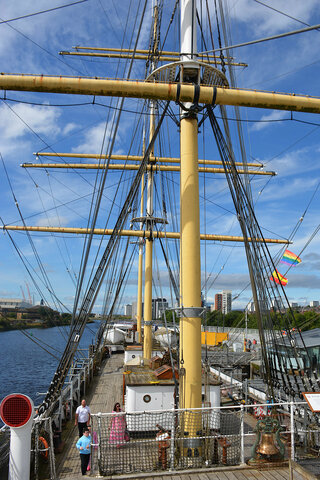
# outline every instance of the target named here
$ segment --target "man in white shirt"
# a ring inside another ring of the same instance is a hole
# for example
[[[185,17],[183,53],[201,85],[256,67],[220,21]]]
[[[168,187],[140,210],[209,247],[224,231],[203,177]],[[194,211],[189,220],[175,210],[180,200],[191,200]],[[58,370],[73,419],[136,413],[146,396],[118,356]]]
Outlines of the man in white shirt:
[[[88,426],[90,424],[90,420],[91,414],[89,406],[86,405],[86,400],[82,398],[81,405],[77,407],[75,417],[75,425],[78,425],[79,434],[79,438],[82,437],[84,428]]]

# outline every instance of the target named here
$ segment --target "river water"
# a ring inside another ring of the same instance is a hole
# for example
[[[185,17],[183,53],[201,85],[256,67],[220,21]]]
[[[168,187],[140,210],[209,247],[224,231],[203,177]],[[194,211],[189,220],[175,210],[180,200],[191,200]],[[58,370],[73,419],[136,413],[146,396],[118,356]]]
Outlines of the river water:
[[[1,332],[0,337],[1,366],[0,371],[0,401],[7,395],[13,393],[19,393],[27,395],[33,400],[35,405],[39,405],[44,397],[41,393],[46,393],[60,359],[66,343],[66,336],[70,327],[54,327],[45,329],[28,329],[28,332],[32,334],[32,338],[39,343],[46,349],[54,354],[58,358],[54,358],[48,353],[29,339],[18,330],[13,331]],[[99,327],[99,322],[95,322],[88,325],[83,334],[80,344],[80,348],[88,348],[89,343],[94,343],[95,334]],[[47,345],[55,348],[57,350],[51,350]]]

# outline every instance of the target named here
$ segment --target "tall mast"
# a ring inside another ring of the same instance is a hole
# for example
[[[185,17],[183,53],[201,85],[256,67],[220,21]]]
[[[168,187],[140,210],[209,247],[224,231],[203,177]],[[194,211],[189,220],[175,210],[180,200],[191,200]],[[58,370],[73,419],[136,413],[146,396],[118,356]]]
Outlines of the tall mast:
[[[152,274],[153,236],[151,236],[146,240],[145,253],[145,279],[144,302],[144,350],[143,357],[146,359],[151,359],[152,353]],[[153,224],[152,220],[153,214],[153,171],[149,169],[147,176],[147,197],[146,220],[146,230],[152,231]],[[150,140],[154,133],[154,101],[151,101],[150,110]]]
[[[145,280],[144,303],[144,347],[143,358],[150,360],[152,355],[152,278],[153,266],[152,262],[153,252],[153,237],[151,236],[146,240],[145,255]],[[152,168],[147,173],[147,197],[146,220],[145,224],[146,230],[152,231],[153,227],[153,192],[154,174]],[[155,100],[150,100],[150,113],[149,136],[150,142],[153,137],[155,130]],[[153,40],[153,50],[157,51],[157,35],[158,13],[158,2],[156,0],[154,7]],[[150,156],[154,157],[154,148],[151,149]],[[152,60],[151,71],[154,67],[154,63]]]
[[[181,408],[201,408],[201,392],[202,388],[201,367],[201,292],[200,239],[199,190],[198,161],[198,124],[197,115],[191,103],[183,103],[180,115],[180,154],[181,158],[180,189],[180,298],[181,310],[180,333],[180,384],[179,399]],[[196,57],[197,48],[196,29],[196,0],[182,0],[180,4],[181,22],[181,56],[183,63],[180,75],[180,81],[199,85],[199,66],[193,61]],[[201,417],[191,414],[186,415],[184,427],[184,435],[188,438],[200,435],[201,425]],[[196,441],[190,440],[184,444],[188,456],[198,456],[200,452]]]
[[[140,344],[142,341],[142,292],[143,270],[143,262],[144,246],[143,239],[139,239],[139,244],[138,270],[138,279],[137,302],[137,313],[136,317],[137,321],[138,343]],[[141,180],[140,213],[141,219],[144,213],[144,174]],[[143,143],[142,154],[144,157],[145,151],[145,127],[144,125],[143,136]],[[143,223],[141,220],[140,225],[140,229],[143,229]]]

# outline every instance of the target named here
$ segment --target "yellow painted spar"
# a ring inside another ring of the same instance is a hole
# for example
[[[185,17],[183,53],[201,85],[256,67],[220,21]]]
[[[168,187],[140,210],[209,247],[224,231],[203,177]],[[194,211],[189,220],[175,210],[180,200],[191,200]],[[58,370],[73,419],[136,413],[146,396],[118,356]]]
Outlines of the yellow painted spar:
[[[112,52],[116,52],[120,53],[122,52],[131,53],[135,52],[136,53],[144,53],[150,55],[150,51],[145,49],[134,49],[118,48],[96,47],[92,47],[74,46],[76,47],[71,47],[78,51],[83,50],[101,51]],[[178,56],[180,57],[180,52],[174,51],[167,51],[161,50],[161,54],[163,55]],[[199,54],[198,53],[197,58],[205,58],[220,59],[220,57],[211,54],[207,54],[203,55]],[[228,57],[232,59],[234,58],[232,57]]]
[[[51,157],[74,158],[84,158],[95,159],[100,160],[109,158],[108,155],[93,154],[69,153],[39,152],[38,152],[33,155],[40,156]],[[142,161],[144,156],[138,155],[120,155],[116,154],[114,155],[110,155],[110,160],[137,161]],[[180,158],[176,157],[155,157],[150,155],[149,159],[158,163],[180,163]],[[261,163],[255,162],[248,162],[245,164],[242,162],[235,162],[235,166],[240,166],[255,167],[260,168],[264,166]],[[222,165],[221,160],[211,160],[199,159],[198,164],[217,165]]]
[[[116,80],[101,78],[42,76],[14,74],[0,74],[0,89],[5,90],[49,92],[56,93],[124,97],[164,100],[170,100],[184,102],[193,102],[197,98],[196,87],[190,84],[162,83],[156,83],[136,81]],[[250,107],[320,113],[320,98],[290,94],[285,94],[207,86],[200,86],[198,103],[205,104],[233,105]]]
[[[71,234],[91,234],[91,228],[58,227],[38,226],[28,226],[6,225],[4,226],[0,226],[0,230],[21,231],[26,231]],[[213,234],[200,234],[200,240],[215,241],[244,242],[244,238],[240,236],[219,235]],[[149,238],[151,234],[149,230],[126,230],[124,229],[119,232],[119,236],[123,236],[143,238]],[[152,231],[152,238],[158,238],[179,239],[181,233],[177,232]],[[263,239],[256,239],[257,242],[265,242],[273,244],[288,244],[293,243],[288,240],[282,239],[274,239],[267,238]],[[94,235],[110,235],[113,233],[113,229],[102,229],[96,228],[92,231]],[[251,237],[248,237],[248,241],[251,241]]]
[[[24,168],[41,168],[74,169],[99,169],[118,170],[137,170],[141,167],[139,165],[127,164],[93,164],[76,163],[72,164],[68,163],[39,163],[35,164],[29,163],[25,163],[20,165]],[[180,166],[162,165],[147,165],[146,168],[147,171],[151,170],[156,171],[163,171],[180,172]],[[245,170],[241,170],[237,169],[237,174],[264,175],[269,175],[273,176],[277,174],[273,171],[251,170],[249,169]],[[198,167],[199,172],[208,173],[225,173],[224,168],[218,168]]]
[[[132,59],[132,54],[128,53],[103,53],[81,52],[76,52],[63,51],[59,52],[60,55],[81,56],[96,57],[107,58],[111,58]],[[156,56],[156,59],[161,62],[165,62],[180,61],[180,56],[166,56],[161,54],[158,56]],[[196,58],[204,64],[211,65],[220,65],[222,64],[221,60],[217,60],[211,59],[208,60],[206,56],[199,56]],[[135,53],[134,58],[136,60],[142,60],[147,61],[150,55],[144,54],[139,54]],[[235,66],[247,67],[248,65],[244,63],[227,61],[223,63],[225,64]]]

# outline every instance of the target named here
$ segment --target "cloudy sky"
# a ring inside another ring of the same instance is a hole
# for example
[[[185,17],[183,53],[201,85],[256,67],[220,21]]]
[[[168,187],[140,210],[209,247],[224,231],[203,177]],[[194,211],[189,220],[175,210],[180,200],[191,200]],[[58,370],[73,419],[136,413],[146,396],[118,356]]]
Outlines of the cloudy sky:
[[[101,180],[93,171],[38,170],[22,169],[19,164],[36,160],[33,152],[44,151],[90,153],[106,153],[118,114],[119,100],[88,96],[77,96],[0,91],[1,202],[0,209],[1,223],[20,226],[22,222],[15,200],[26,225],[86,227],[95,184]],[[247,159],[265,165],[265,170],[278,172],[276,177],[255,176],[251,184],[257,217],[266,238],[293,238],[289,250],[301,255],[302,263],[288,272],[286,292],[289,300],[303,305],[320,298],[319,200],[320,119],[318,115],[269,110],[242,108],[240,112]],[[110,47],[131,47],[135,44],[143,1],[90,0],[70,5],[60,0],[16,0],[5,5],[1,12],[0,35],[1,72],[81,76],[125,77],[129,64],[113,59],[61,56],[58,51],[71,51],[73,46]],[[25,233],[11,232],[14,246],[7,233],[0,236],[0,297],[21,297],[21,287],[27,297],[26,282],[36,302],[43,296],[53,306],[51,291],[71,310],[83,251],[84,238],[36,233],[28,237]],[[235,49],[231,53],[236,62],[246,63],[248,67],[235,67],[236,84],[242,88],[320,96],[319,77],[320,70],[319,31],[314,31]],[[280,1],[230,0],[223,3],[225,10],[225,24],[229,43],[234,45],[299,29],[320,23],[320,15],[316,0],[296,1]],[[234,308],[244,308],[251,298],[246,262],[242,245],[230,242],[202,245],[202,275],[204,295],[208,303],[213,302],[215,293],[224,289],[233,290]],[[241,235],[226,182],[221,174],[200,175],[201,232],[230,235]],[[142,101],[125,100],[113,150],[117,154],[141,154],[142,119],[136,112],[142,110]],[[126,193],[134,172],[110,172],[107,177],[97,227],[113,226],[125,194],[116,191],[120,185]],[[178,213],[179,177],[157,175],[155,208],[157,216],[161,216],[162,196],[166,200],[168,220],[167,231],[174,231]],[[166,118],[158,147],[158,155],[179,156],[178,128],[170,118]],[[161,250],[155,246],[155,296],[172,296]],[[208,121],[199,130],[199,157],[209,159],[219,159]],[[135,256],[125,292],[121,298],[122,305],[136,300],[137,260]],[[152,1],[147,6],[138,44],[138,48],[149,48]],[[178,51],[178,23],[173,21],[164,49]],[[175,1],[165,0],[162,27],[166,31]],[[131,78],[143,79],[146,71],[142,61],[132,68]],[[228,107],[232,135],[236,136],[235,111]],[[93,254],[88,260],[89,269],[93,266],[99,240],[93,240]],[[168,241],[173,271],[177,271],[173,246]],[[215,46],[219,46],[216,33],[215,15],[212,10],[212,24]],[[269,249],[275,258],[283,247],[273,246]],[[236,140],[234,146],[236,157],[240,160],[240,151]],[[208,46],[210,37],[205,20],[204,30]],[[198,50],[206,50],[199,37]],[[278,270],[285,275],[287,270],[283,264]],[[199,0],[199,14],[206,10]],[[31,276],[23,265],[20,255],[27,266]],[[101,293],[97,303],[101,305],[103,298]],[[175,208],[176,213],[169,213],[169,207]],[[43,12],[56,7],[64,8]],[[130,243],[130,251],[136,247]]]

